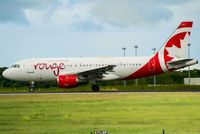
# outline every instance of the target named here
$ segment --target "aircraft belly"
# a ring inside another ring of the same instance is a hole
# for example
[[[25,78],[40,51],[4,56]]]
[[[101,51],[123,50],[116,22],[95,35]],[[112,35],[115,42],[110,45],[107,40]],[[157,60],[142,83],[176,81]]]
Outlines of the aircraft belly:
[[[121,79],[125,78],[136,71],[138,70],[135,68],[130,68],[132,67],[128,68],[124,68],[122,67],[120,68],[119,68],[115,70],[115,74],[119,76],[119,79]]]

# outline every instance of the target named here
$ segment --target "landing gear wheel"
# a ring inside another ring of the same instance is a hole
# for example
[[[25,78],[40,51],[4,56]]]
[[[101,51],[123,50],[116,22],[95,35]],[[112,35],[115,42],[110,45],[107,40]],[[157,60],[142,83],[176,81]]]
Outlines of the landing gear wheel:
[[[34,92],[35,90],[35,83],[33,82],[30,83],[29,92]]]
[[[32,94],[35,90],[35,88],[29,88],[29,90]]]
[[[91,85],[93,86],[91,87],[94,92],[98,92],[100,89],[100,87],[98,85],[94,84],[95,85]]]

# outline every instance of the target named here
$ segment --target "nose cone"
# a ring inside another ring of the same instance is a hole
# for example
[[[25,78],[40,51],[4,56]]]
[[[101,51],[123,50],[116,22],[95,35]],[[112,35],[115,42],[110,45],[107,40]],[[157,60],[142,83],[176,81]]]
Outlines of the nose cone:
[[[3,70],[2,76],[5,78],[7,78],[7,74],[6,69],[4,72]]]
[[[7,68],[2,74],[3,77],[7,79],[10,79],[10,74]]]
[[[9,68],[5,70],[2,74],[3,77],[10,80],[23,81],[23,76],[24,76],[22,71],[18,69]]]

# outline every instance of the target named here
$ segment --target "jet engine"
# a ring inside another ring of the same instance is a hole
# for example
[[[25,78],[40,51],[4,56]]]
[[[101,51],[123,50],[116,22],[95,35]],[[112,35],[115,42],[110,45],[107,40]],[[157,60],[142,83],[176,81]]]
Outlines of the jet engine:
[[[61,88],[71,88],[79,86],[78,85],[78,80],[77,75],[59,75],[57,78],[58,86]]]

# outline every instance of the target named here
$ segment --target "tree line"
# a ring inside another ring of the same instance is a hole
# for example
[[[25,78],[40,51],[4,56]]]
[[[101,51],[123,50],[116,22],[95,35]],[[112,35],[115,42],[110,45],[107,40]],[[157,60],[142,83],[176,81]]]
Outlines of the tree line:
[[[168,73],[166,73],[159,75],[156,76],[156,84],[162,85],[169,84],[184,84],[184,78],[188,77],[188,71],[184,70],[186,71],[175,71]],[[0,87],[21,87],[28,86],[29,83],[25,82],[21,82],[8,80],[4,78],[3,78],[2,74],[5,69],[7,69],[6,67],[2,67],[1,69],[0,67]],[[146,85],[153,84],[154,82],[153,76],[149,76],[151,77],[142,78],[138,79],[138,85]],[[52,81],[54,82],[38,82],[36,83],[37,87],[45,88],[52,87],[57,87],[57,85],[56,81]],[[117,80],[119,81],[109,81],[98,83],[103,86],[107,86],[114,85],[114,86],[123,85],[123,81]],[[191,77],[200,77],[200,70],[195,69],[190,71]],[[128,80],[127,83],[127,85],[133,85],[135,84],[135,80]]]

